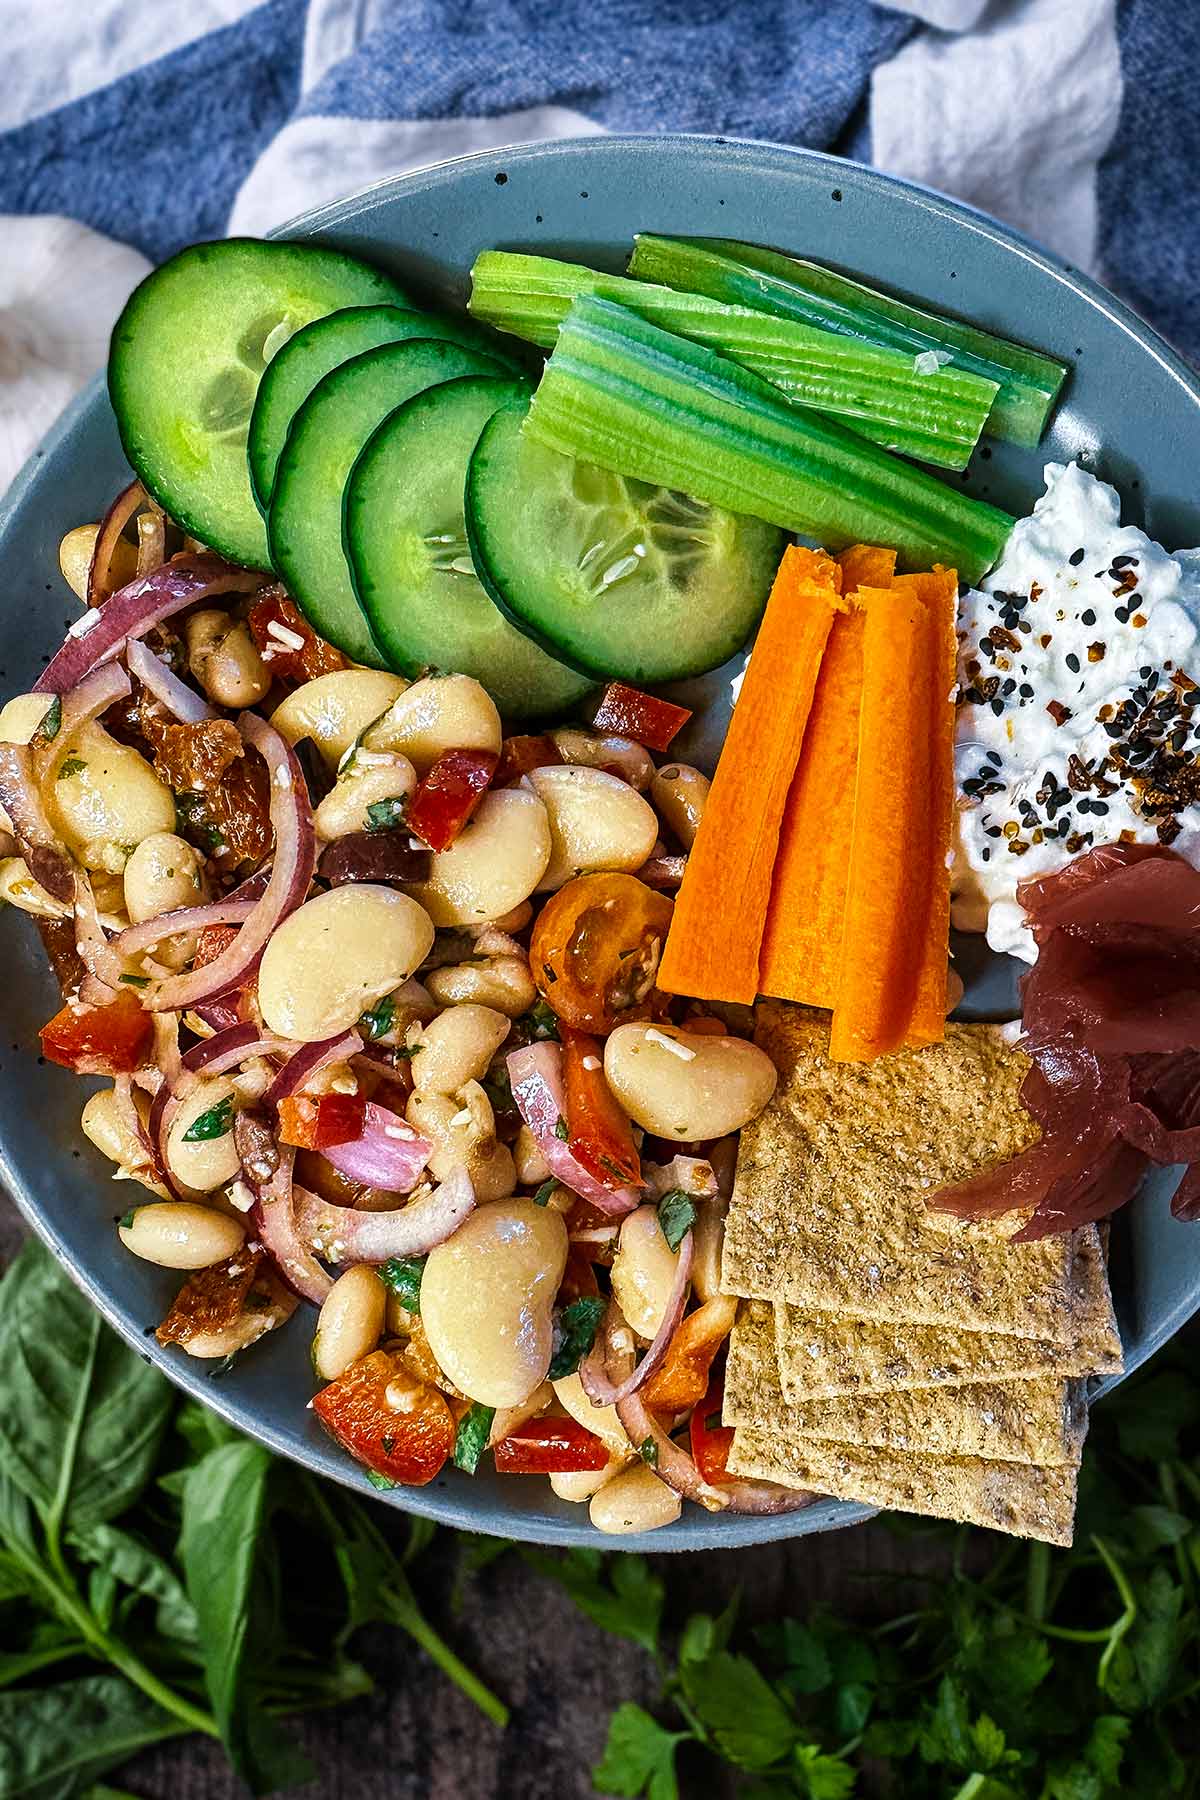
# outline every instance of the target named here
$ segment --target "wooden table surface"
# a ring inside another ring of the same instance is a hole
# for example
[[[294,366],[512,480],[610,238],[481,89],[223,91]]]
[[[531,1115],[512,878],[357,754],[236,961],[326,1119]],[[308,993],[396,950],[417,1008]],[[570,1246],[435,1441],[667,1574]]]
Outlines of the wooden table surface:
[[[627,1698],[654,1709],[657,1689],[650,1660],[634,1647],[606,1635],[580,1615],[557,1586],[533,1573],[514,1555],[504,1556],[469,1583],[460,1617],[451,1616],[448,1600],[456,1556],[453,1534],[442,1532],[412,1573],[428,1615],[512,1709],[512,1723],[504,1734],[493,1727],[443,1678],[401,1632],[379,1629],[362,1634],[354,1650],[378,1682],[374,1695],[336,1710],[296,1720],[296,1732],[320,1773],[295,1793],[295,1800],[583,1800],[594,1793],[589,1771],[602,1752],[609,1716]],[[677,1623],[691,1610],[718,1610],[740,1584],[746,1621],[764,1621],[783,1611],[801,1615],[821,1601],[833,1604],[842,1616],[869,1617],[875,1609],[873,1578],[932,1566],[920,1540],[898,1537],[877,1521],[848,1532],[735,1552],[657,1558],[668,1583],[668,1605]],[[121,1772],[120,1782],[143,1800],[246,1800],[215,1746],[190,1738],[142,1755]],[[681,1792],[718,1800],[733,1795],[733,1785],[714,1785],[708,1765],[681,1771]],[[0,1267],[15,1253],[23,1227],[10,1201],[0,1195]],[[889,1582],[886,1607],[896,1599]]]

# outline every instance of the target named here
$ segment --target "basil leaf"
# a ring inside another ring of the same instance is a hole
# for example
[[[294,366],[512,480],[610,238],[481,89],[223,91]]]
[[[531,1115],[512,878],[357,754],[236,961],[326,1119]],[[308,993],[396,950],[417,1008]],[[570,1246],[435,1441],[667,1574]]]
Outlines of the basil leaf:
[[[486,1447],[495,1415],[495,1409],[475,1402],[460,1421],[457,1430],[453,1456],[455,1466],[471,1475],[475,1473],[480,1459]]]
[[[361,1015],[358,1021],[358,1025],[369,1040],[373,1041],[382,1037],[390,1030],[394,1020],[396,1007],[394,999],[390,995],[384,997],[372,1008]]]
[[[174,1397],[167,1381],[105,1328],[99,1314],[41,1246],[29,1240],[0,1284],[0,1365],[8,1379],[0,1413],[0,1471],[45,1514],[51,1513],[74,1530],[115,1516],[134,1502],[149,1480]],[[11,1540],[6,1515],[11,1506],[0,1506],[0,1527]]]
[[[157,1626],[163,1637],[192,1644],[197,1641],[198,1629],[195,1611],[176,1572],[167,1561],[147,1544],[127,1531],[108,1523],[99,1523],[70,1535],[70,1546],[83,1563],[108,1570],[121,1585],[156,1603]]]
[[[672,1189],[661,1198],[658,1208],[658,1218],[664,1237],[672,1251],[677,1251],[683,1239],[694,1224],[696,1214],[694,1204],[690,1197],[680,1189]]]
[[[378,1273],[387,1286],[396,1294],[409,1312],[419,1315],[421,1283],[426,1259],[422,1257],[394,1258],[380,1266]]]
[[[183,1134],[182,1141],[187,1143],[211,1141],[228,1134],[232,1127],[233,1098],[227,1095],[214,1106],[196,1117]]]
[[[553,1355],[548,1372],[548,1379],[557,1380],[573,1374],[593,1346],[605,1308],[604,1298],[597,1296],[580,1296],[563,1308],[558,1320],[558,1346]]]
[[[263,1542],[268,1480],[272,1458],[264,1446],[241,1440],[215,1449],[188,1470],[183,1486],[180,1550],[187,1594],[196,1613],[208,1695],[229,1759],[255,1792],[263,1793],[307,1778],[308,1765],[282,1727],[276,1724],[255,1704],[251,1683],[256,1665],[252,1609],[256,1571]]]
[[[371,803],[367,806],[365,814],[365,830],[369,833],[378,833],[396,829],[403,825],[406,809],[406,802],[403,797],[394,796]]]
[[[126,1762],[138,1750],[180,1734],[181,1724],[122,1676],[106,1672],[38,1689],[22,1688],[0,1693],[0,1794],[32,1800],[64,1800],[89,1781]]]
[[[56,779],[61,780],[69,778],[79,773],[87,767],[86,761],[76,756],[67,756],[58,769]]]

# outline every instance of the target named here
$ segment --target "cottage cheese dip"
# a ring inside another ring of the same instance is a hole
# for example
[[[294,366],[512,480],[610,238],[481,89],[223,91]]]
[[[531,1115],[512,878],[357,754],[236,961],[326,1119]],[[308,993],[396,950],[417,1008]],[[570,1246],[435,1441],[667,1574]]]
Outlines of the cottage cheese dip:
[[[956,754],[958,805],[953,877],[955,925],[986,932],[990,947],[1033,961],[1037,953],[1015,891],[1019,882],[1052,870],[1095,846],[1119,841],[1163,844],[1200,863],[1200,550],[1169,554],[1135,527],[1121,525],[1118,492],[1073,463],[1045,467],[1046,491],[1029,518],[1017,522],[1001,562],[979,590],[959,598],[959,705]]]

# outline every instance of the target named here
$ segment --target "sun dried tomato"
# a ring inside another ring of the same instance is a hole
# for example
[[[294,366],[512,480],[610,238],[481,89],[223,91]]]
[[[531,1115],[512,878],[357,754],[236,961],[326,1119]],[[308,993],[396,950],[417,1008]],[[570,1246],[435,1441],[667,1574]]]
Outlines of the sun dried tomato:
[[[273,677],[302,682],[349,667],[348,659],[313,630],[294,603],[281,587],[276,586],[259,597],[250,611],[248,621],[255,642]]]
[[[279,1303],[266,1252],[259,1247],[247,1246],[222,1262],[191,1274],[180,1290],[155,1335],[161,1344],[185,1344],[194,1338],[228,1330],[247,1310],[266,1315]]]

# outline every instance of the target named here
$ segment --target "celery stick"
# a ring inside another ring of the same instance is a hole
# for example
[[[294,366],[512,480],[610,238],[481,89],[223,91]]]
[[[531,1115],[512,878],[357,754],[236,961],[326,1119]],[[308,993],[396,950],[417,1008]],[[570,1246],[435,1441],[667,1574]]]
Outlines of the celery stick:
[[[895,546],[906,567],[925,567],[938,560],[974,583],[998,557],[1014,522],[1008,515],[960,492],[843,429],[837,422],[786,402],[758,376],[704,347],[685,340],[606,300],[582,295],[571,306],[539,384],[524,429],[542,444],[633,478],[650,481],[813,537],[832,550],[858,540]]]
[[[1030,447],[1037,445],[1068,369],[1064,362],[959,321],[908,304],[819,264],[752,245],[724,239],[672,239],[643,234],[636,237],[630,275],[705,295],[729,304],[747,305],[873,344],[889,346],[915,355],[930,351],[949,353],[954,365],[997,382],[999,389],[985,429],[990,435]]]
[[[793,400],[836,416],[861,435],[912,457],[956,469],[966,467],[998,390],[995,382],[946,366],[922,373],[909,353],[865,345],[841,335],[772,316],[758,310],[541,257],[486,250],[475,260],[470,311],[491,325],[550,349],[574,297],[589,293],[623,305],[653,323],[719,351],[761,375]]]

